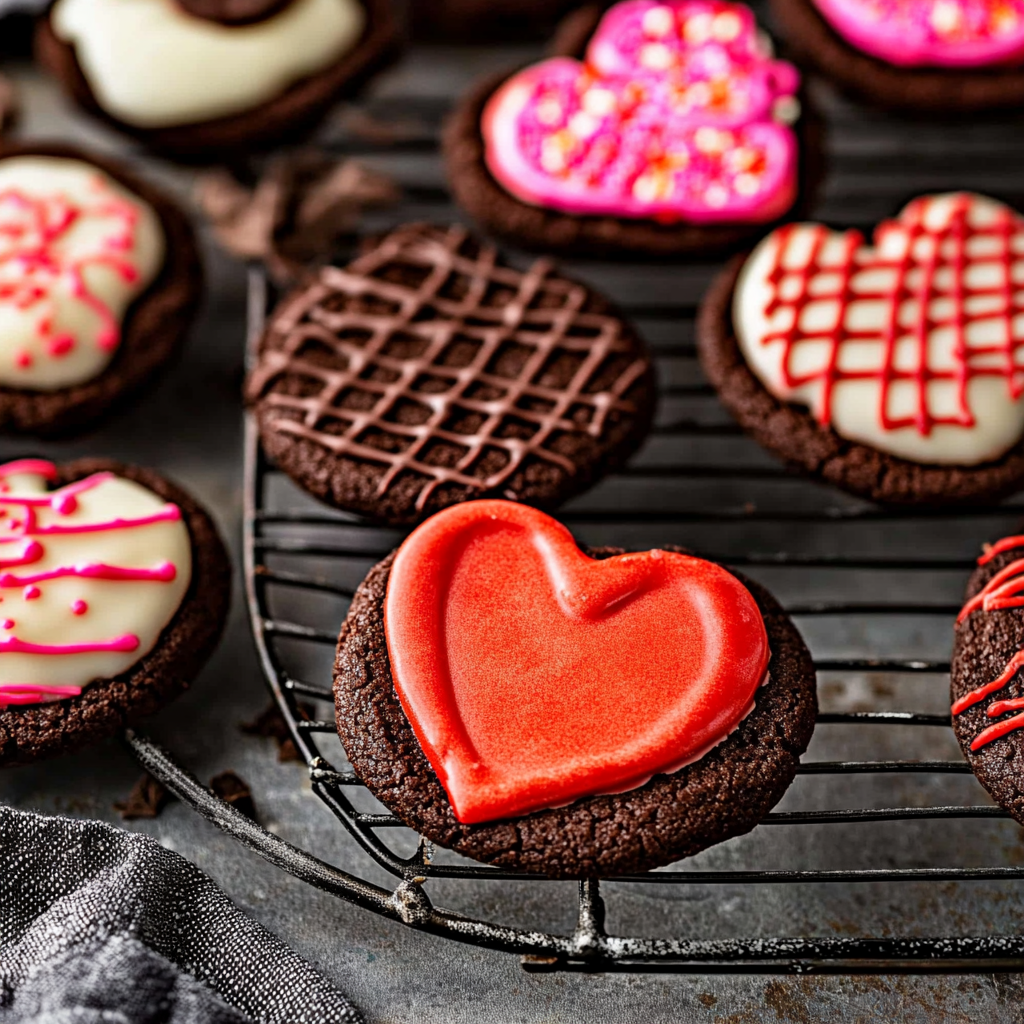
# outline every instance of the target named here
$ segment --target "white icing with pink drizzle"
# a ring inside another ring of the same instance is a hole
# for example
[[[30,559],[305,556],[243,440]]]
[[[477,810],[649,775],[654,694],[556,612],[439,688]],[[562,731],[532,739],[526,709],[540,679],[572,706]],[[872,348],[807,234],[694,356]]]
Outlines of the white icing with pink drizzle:
[[[164,261],[165,237],[154,209],[96,167],[80,161],[63,158],[25,156],[0,159],[0,385],[40,391],[58,390],[93,379],[106,368],[120,344],[122,320],[128,307],[156,278]]]
[[[108,473],[99,473],[55,490],[49,490],[56,476],[53,464],[39,460],[24,460],[0,466],[0,706],[32,704],[76,696],[93,680],[119,675],[151,651],[180,605],[191,580],[191,542],[179,509],[138,484]]]

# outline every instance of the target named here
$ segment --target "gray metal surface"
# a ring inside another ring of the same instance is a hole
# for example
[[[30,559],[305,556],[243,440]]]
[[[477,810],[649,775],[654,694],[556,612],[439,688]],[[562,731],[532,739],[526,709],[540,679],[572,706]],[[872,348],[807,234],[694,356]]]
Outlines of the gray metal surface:
[[[1020,1020],[1022,985],[1017,976],[778,978],[526,974],[511,956],[443,942],[343,904],[270,867],[178,804],[153,822],[131,824],[189,857],[215,877],[238,902],[347,989],[373,1021],[550,1021],[565,1022],[899,1020]],[[978,882],[747,887],[605,886],[611,932],[702,938],[768,935],[990,934],[1022,931],[1022,883]],[[244,271],[208,248],[212,294],[184,362],[143,405],[83,442],[45,448],[54,458],[97,451],[154,465],[193,489],[215,511],[238,556],[241,471],[240,375],[244,334]],[[385,884],[388,878],[353,846],[311,793],[302,766],[277,764],[271,742],[244,736],[236,727],[267,704],[239,599],[228,638],[193,691],[146,727],[202,780],[230,767],[252,783],[263,822],[273,832],[366,879]],[[829,147],[836,160],[818,211],[829,220],[866,224],[891,213],[917,188],[974,187],[1019,200],[1023,156],[1016,122],[918,126],[855,110],[822,92],[818,98],[836,126]],[[925,821],[764,829],[703,854],[690,865],[701,869],[1024,864],[1024,843],[1018,826],[1001,820]],[[693,547],[795,548],[854,558],[914,553],[969,560],[983,540],[1015,525],[1015,515],[927,523],[852,523],[810,528],[781,523],[693,525],[680,521],[627,529],[594,523],[580,532],[588,543],[684,543]],[[20,807],[116,820],[112,804],[127,793],[139,769],[118,743],[60,760],[7,772],[0,778],[0,799]],[[953,616],[900,617],[860,614],[843,618],[812,616],[799,620],[817,657],[948,658]],[[970,775],[802,777],[783,801],[782,810],[985,802],[984,793]],[[960,570],[919,576],[871,571],[841,573],[763,569],[754,573],[790,604],[835,599],[958,602],[965,574]],[[440,880],[431,897],[448,908],[513,924],[567,933],[575,926],[574,884],[475,886]],[[856,504],[830,490],[786,478],[712,478],[680,495],[651,474],[646,507],[850,508]],[[375,87],[393,113],[414,121],[480,73],[517,55],[435,50],[417,52]],[[823,711],[894,709],[942,714],[948,707],[947,680],[939,674],[824,673],[820,683]],[[865,725],[861,731],[820,726],[807,759],[956,758],[956,746],[948,730]],[[656,305],[665,294],[698,297],[710,270],[671,266],[619,268],[579,262],[570,269],[632,305]],[[728,435],[713,443],[655,438],[633,465],[650,468],[682,462],[770,470],[776,465],[751,444]],[[25,134],[75,136],[117,150],[121,143],[76,121],[51,88],[20,71],[28,102]],[[443,181],[435,154],[375,157],[373,161],[418,188],[403,214],[444,220],[458,215],[432,189]],[[672,357],[670,345],[690,342],[672,324],[649,317],[640,320],[651,341],[665,348],[661,370],[683,388],[701,381],[691,356]],[[573,504],[573,510],[613,509],[625,491],[613,478]],[[149,161],[150,172],[187,192],[188,176]],[[726,421],[713,399],[685,396],[711,421]],[[3,458],[25,450],[9,439],[0,445]],[[674,416],[672,398],[661,408],[662,423]]]

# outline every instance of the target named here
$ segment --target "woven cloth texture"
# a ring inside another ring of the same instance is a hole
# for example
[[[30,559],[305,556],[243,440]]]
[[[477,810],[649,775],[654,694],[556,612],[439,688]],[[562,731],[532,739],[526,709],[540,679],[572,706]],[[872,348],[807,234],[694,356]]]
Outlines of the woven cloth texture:
[[[278,1024],[361,1024],[361,1015],[338,990],[264,928],[241,912],[212,880],[191,863],[147,837],[118,830],[104,823],[43,816],[0,807],[0,1018],[7,1024],[89,1024],[114,1021],[135,1024],[238,1024],[248,1020]]]

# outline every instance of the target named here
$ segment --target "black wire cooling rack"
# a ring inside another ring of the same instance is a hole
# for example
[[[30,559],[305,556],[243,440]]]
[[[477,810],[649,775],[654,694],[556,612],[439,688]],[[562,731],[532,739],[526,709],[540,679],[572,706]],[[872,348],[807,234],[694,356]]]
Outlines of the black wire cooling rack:
[[[143,764],[196,809],[281,868],[352,903],[429,933],[519,954],[528,970],[560,969],[756,973],[892,973],[1017,970],[1024,966],[1024,935],[916,935],[906,917],[891,922],[882,937],[687,938],[685,916],[673,924],[673,938],[612,935],[605,930],[601,879],[580,881],[576,930],[554,935],[482,920],[435,907],[429,892],[433,881],[498,886],[513,880],[545,887],[550,881],[476,864],[435,849],[422,838],[412,846],[399,820],[376,809],[343,759],[331,712],[330,659],[346,604],[366,570],[400,541],[402,535],[312,503],[266,461],[251,420],[245,434],[244,571],[253,633],[268,684],[308,770],[314,792],[361,850],[394,881],[390,887],[364,880],[268,833],[220,801],[146,738],[128,736]],[[583,543],[643,548],[679,543],[783,587],[787,609],[805,628],[842,635],[841,652],[815,658],[820,679],[928,677],[946,695],[949,662],[935,657],[878,656],[877,630],[914,641],[921,632],[950,639],[960,591],[981,542],[1010,530],[1024,511],[1019,501],[958,514],[884,511],[797,478],[749,443],[725,415],[696,368],[693,327],[698,299],[717,267],[578,263],[568,269],[606,291],[630,313],[652,345],[660,378],[659,411],[651,440],[627,468],[568,506],[560,516]],[[918,191],[966,187],[1017,200],[1024,158],[1020,118],[924,126],[858,110],[823,94],[819,101],[830,127],[831,170],[816,214],[825,221],[868,229]],[[459,217],[444,188],[437,158],[437,129],[449,99],[404,95],[379,101],[358,117],[401,128],[390,134],[342,131],[333,148],[375,162],[406,185],[406,202],[379,226],[417,218],[445,222]],[[869,848],[877,867],[707,870],[684,865],[614,880],[615,888],[745,886],[755,894],[768,886],[862,885],[873,894],[886,885],[1000,882],[1024,879],[1023,865],[893,866],[880,848]],[[758,830],[873,823],[1006,818],[974,785],[972,803],[923,805],[919,799],[897,799],[890,805],[770,813]],[[901,798],[906,778],[970,775],[962,758],[915,760],[886,758],[803,762],[800,777],[886,775]],[[818,725],[875,737],[902,726],[949,733],[949,715],[878,708],[822,712]],[[249,344],[251,353],[273,296],[262,273],[250,274]]]

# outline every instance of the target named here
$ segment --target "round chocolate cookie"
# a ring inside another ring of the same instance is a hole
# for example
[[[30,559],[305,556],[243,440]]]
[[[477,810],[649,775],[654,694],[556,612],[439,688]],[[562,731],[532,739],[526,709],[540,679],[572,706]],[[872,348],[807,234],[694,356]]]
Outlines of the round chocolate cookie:
[[[95,94],[77,57],[74,46],[62,40],[55,31],[49,13],[38,20],[35,36],[35,51],[38,62],[56,77],[81,107],[121,131],[133,136],[153,150],[183,162],[235,161],[250,151],[266,149],[303,138],[315,128],[336,102],[354,94],[367,80],[396,57],[401,39],[391,0],[359,0],[365,8],[365,25],[360,39],[329,67],[298,80],[267,102],[254,108],[207,119],[156,127],[140,127],[108,112]],[[243,13],[257,9],[256,0],[238,0],[236,5],[208,0],[189,0],[210,11],[207,18],[213,21],[215,8],[221,21],[235,6]],[[263,20],[278,12],[263,5],[260,16]]]
[[[231,568],[226,550],[209,515],[188,493],[149,470],[101,459],[83,459],[58,467],[53,486],[65,486],[102,472],[136,482],[160,498],[177,506],[191,542],[191,577],[181,603],[150,652],[115,677],[98,679],[86,685],[80,694],[46,703],[0,706],[0,767],[21,764],[70,751],[115,734],[122,728],[154,712],[188,688],[218,643],[230,608]],[[83,601],[74,614],[89,614]],[[44,582],[41,604],[50,599]],[[3,628],[14,629],[16,624],[8,619]],[[6,614],[18,614],[8,602]]]
[[[165,240],[163,264],[153,282],[130,304],[120,325],[120,340],[112,359],[98,375],[82,382],[49,391],[0,385],[0,430],[29,433],[47,437],[72,435],[97,424],[154,381],[179,356],[203,294],[203,270],[193,231],[185,213],[173,199],[135,174],[118,161],[59,144],[0,142],[0,168],[6,158],[36,157],[78,161],[97,168],[150,207],[157,215]]]
[[[716,843],[750,831],[779,800],[793,779],[799,759],[809,743],[817,712],[815,673],[809,652],[789,617],[765,588],[734,573],[750,591],[764,619],[771,656],[768,683],[757,690],[754,709],[727,738],[696,761],[669,775],[658,775],[639,788],[615,795],[586,797],[567,806],[479,824],[463,824],[456,819],[446,793],[419,744],[395,692],[385,636],[383,607],[394,553],[372,569],[356,593],[339,637],[334,682],[338,732],[355,772],[370,791],[408,825],[432,841],[466,856],[499,866],[559,877],[598,877],[646,871],[692,855]],[[623,553],[619,548],[589,550],[589,556],[602,559]]]
[[[938,115],[963,114],[992,109],[1018,108],[1024,103],[1024,68],[1020,64],[973,68],[903,67],[892,64],[858,49],[837,33],[810,0],[770,0],[774,22],[786,40],[788,53],[798,62],[811,68],[833,81],[847,93],[886,109]]]
[[[956,627],[951,672],[952,725],[958,741],[974,773],[993,798],[1018,821],[1024,823],[1024,733],[1020,732],[1024,693],[1019,653],[1024,649],[1024,609],[1016,603],[986,611],[980,604],[981,591],[999,574],[1009,569],[1008,577],[1019,580],[1024,563],[1008,568],[1024,558],[1024,537],[1014,537],[1000,543],[971,575],[966,592],[968,603]],[[984,695],[971,695],[980,688],[988,690]],[[988,686],[1003,677],[1004,685]]]
[[[915,462],[839,435],[831,426],[821,424],[805,407],[784,401],[770,392],[750,367],[740,347],[733,321],[734,290],[746,257],[736,257],[714,281],[703,299],[697,322],[698,353],[703,370],[723,403],[743,428],[758,443],[810,477],[828,482],[853,494],[884,504],[938,506],[975,505],[1000,499],[1018,490],[1024,482],[1024,443],[1018,443],[998,460],[974,465],[950,465]]]
[[[547,252],[587,256],[641,258],[674,256],[706,258],[730,252],[764,234],[772,225],[763,222],[707,223],[688,222],[677,217],[651,218],[577,214],[520,200],[500,183],[488,167],[485,141],[481,126],[489,100],[517,71],[513,70],[481,81],[458,104],[444,129],[443,146],[448,181],[458,203],[491,233],[514,243]],[[798,195],[786,217],[798,217],[810,207],[824,168],[821,122],[802,89],[799,95],[800,117],[795,127],[798,149]],[[549,49],[551,56],[583,59],[605,12],[599,6],[586,6],[564,18]]]
[[[652,365],[644,344],[608,301],[585,286],[559,276],[546,259],[521,272],[500,261],[495,249],[476,240],[460,227],[440,228],[420,224],[403,226],[376,243],[345,269],[329,267],[283,300],[271,317],[246,388],[267,454],[303,487],[330,504],[394,524],[412,523],[444,507],[469,498],[504,497],[543,507],[558,505],[625,461],[650,429],[655,399]]]

